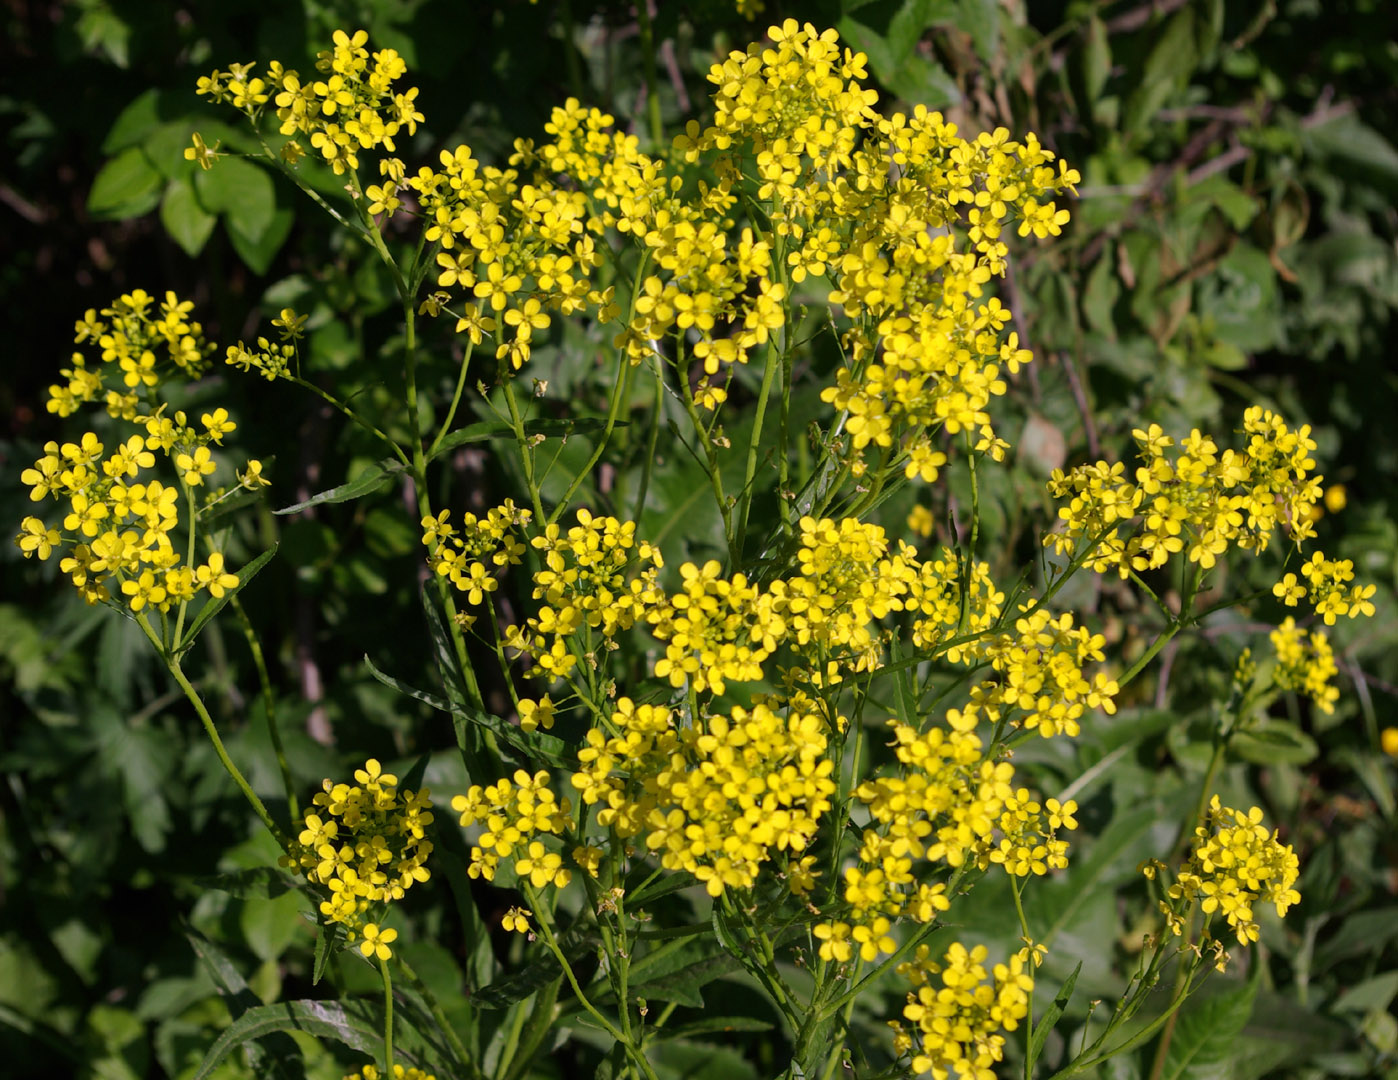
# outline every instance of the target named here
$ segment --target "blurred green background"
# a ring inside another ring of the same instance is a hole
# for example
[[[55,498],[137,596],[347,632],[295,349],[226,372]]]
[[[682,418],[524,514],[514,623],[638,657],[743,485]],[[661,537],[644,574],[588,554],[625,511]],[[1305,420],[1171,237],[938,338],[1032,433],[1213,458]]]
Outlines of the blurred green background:
[[[1030,130],[1082,172],[1081,197],[1060,243],[1020,248],[1002,292],[1037,360],[1014,384],[996,423],[1017,449],[1009,466],[986,475],[984,533],[996,572],[1011,577],[1051,519],[1042,481],[1054,466],[1128,452],[1131,428],[1156,421],[1178,437],[1196,426],[1225,440],[1254,402],[1313,425],[1333,507],[1318,524],[1322,546],[1379,585],[1377,617],[1334,628],[1342,698],[1331,717],[1285,698],[1269,704],[1269,736],[1225,772],[1225,789],[1262,804],[1303,858],[1302,905],[1266,939],[1273,953],[1252,1019],[1170,1075],[1397,1076],[1398,840],[1393,829],[1395,763],[1379,751],[1381,729],[1398,725],[1398,423],[1398,371],[1392,343],[1398,296],[1398,46],[1387,0],[1180,0],[1069,4],[987,0],[772,3],[752,22],[726,3],[658,1],[654,21],[661,109],[669,132],[706,113],[708,64],[788,16],[832,26],[862,51],[884,99],[942,109],[965,130]],[[46,441],[73,430],[45,411],[46,389],[70,354],[73,319],[135,287],[192,299],[212,341],[255,337],[283,305],[311,314],[308,365],[318,378],[356,391],[365,411],[393,415],[395,321],[382,269],[282,180],[233,159],[204,175],[181,157],[194,129],[234,150],[247,146],[231,114],[195,97],[194,79],[229,62],[278,59],[304,70],[335,28],[361,28],[403,54],[428,122],[398,149],[410,168],[460,141],[502,166],[514,137],[539,137],[550,108],[571,94],[610,111],[645,138],[642,36],[630,4],[397,2],[10,2],[0,12],[0,331],[9,347],[0,386],[0,519],[17,525],[29,505],[18,477]],[[9,1076],[189,1077],[226,1021],[249,1001],[310,996],[310,936],[293,895],[229,897],[200,882],[215,872],[267,864],[274,855],[132,625],[79,599],[9,544],[0,553],[0,1071]],[[238,514],[228,544],[242,556],[282,545],[244,600],[264,636],[295,772],[306,791],[368,754],[403,760],[452,745],[451,731],[368,676],[362,657],[419,685],[430,684],[430,647],[415,586],[422,555],[400,492],[281,519],[265,509]],[[1133,867],[1173,838],[1157,824],[1199,774],[1231,667],[1244,645],[1260,652],[1279,611],[1262,604],[1183,640],[1114,720],[1090,725],[1077,745],[1024,762],[1045,790],[1059,789],[1114,754],[1084,802],[1083,860],[1039,904],[1063,957],[1085,958],[1083,985],[1107,995],[1145,909]],[[230,408],[244,453],[271,461],[273,508],[340,482],[374,459],[374,446],[311,398],[218,369],[189,398]],[[278,791],[250,657],[232,624],[209,632],[191,662],[255,787]],[[712,513],[683,454],[659,461],[640,533],[663,543],[668,563],[714,554]],[[600,334],[556,331],[532,361],[557,410],[605,411]],[[446,901],[417,898],[407,955],[446,988],[458,984],[472,951],[442,917]],[[1116,581],[1101,579],[1062,598],[1097,621],[1124,664],[1149,641]],[[484,506],[519,491],[507,462],[463,452],[442,478],[441,505]],[[718,1076],[761,1075],[762,1047],[735,1036]],[[335,1076],[353,1055],[306,1041],[306,1075]],[[645,449],[624,436],[606,459],[624,489]],[[567,1046],[551,1060],[557,1075],[592,1075],[592,1050]],[[1227,1009],[1203,1001],[1191,1023],[1229,1034]],[[889,998],[857,1013],[871,1040],[896,1003]],[[200,953],[224,956],[246,985],[221,985]],[[447,791],[464,779],[438,754],[427,779]],[[912,492],[888,503],[885,525],[902,536]],[[228,1059],[219,1075],[260,1075],[257,1061]],[[454,342],[431,337],[447,385]],[[1111,1076],[1138,1076],[1143,1064],[1128,1057]],[[805,410],[821,419],[816,372]]]

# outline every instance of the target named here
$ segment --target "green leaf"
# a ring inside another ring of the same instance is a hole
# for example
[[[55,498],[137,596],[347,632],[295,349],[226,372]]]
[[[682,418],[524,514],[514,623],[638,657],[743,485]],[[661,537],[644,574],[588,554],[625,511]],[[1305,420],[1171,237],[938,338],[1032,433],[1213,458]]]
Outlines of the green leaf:
[[[163,123],[160,110],[162,90],[151,88],[138,95],[118,114],[100,148],[103,153],[110,155],[142,143],[146,137]]]
[[[190,257],[197,256],[206,243],[218,219],[200,206],[189,178],[182,177],[170,182],[160,206],[160,218],[167,232]]]
[[[1110,76],[1112,61],[1108,33],[1102,20],[1094,13],[1088,23],[1082,61],[1085,88],[1089,105],[1096,104]]]
[[[231,229],[235,228],[251,241],[256,243],[271,227],[276,214],[276,196],[273,181],[266,170],[242,158],[222,158],[212,169],[195,171],[194,186],[201,204],[207,211],[224,217]]]
[[[111,219],[127,219],[140,216],[155,208],[160,201],[162,182],[161,175],[140,148],[132,147],[123,151],[106,163],[98,173],[88,196],[87,209],[96,217]]]
[[[1332,1007],[1335,1012],[1355,1012],[1366,1013],[1372,1010],[1386,1010],[1398,992],[1398,971],[1390,971],[1365,980],[1351,987],[1341,994]]]
[[[1333,159],[1332,168],[1356,167],[1391,189],[1398,188],[1398,149],[1379,131],[1365,124],[1352,111],[1308,130],[1304,135],[1314,153]]]
[[[633,894],[628,892],[626,899],[627,907],[633,909],[677,891],[692,887],[696,883],[687,875],[673,874],[663,875],[650,884],[642,888]]]
[[[401,462],[391,458],[381,461],[361,472],[352,480],[317,494],[302,502],[274,511],[278,515],[289,515],[313,506],[329,503],[339,503],[353,500],[376,492],[388,486],[404,468]]]
[[[360,1002],[340,1002],[309,1000],[299,1000],[251,1008],[224,1030],[209,1050],[192,1080],[206,1080],[226,1055],[240,1045],[276,1032],[302,1032],[320,1038],[335,1040],[357,1051],[379,1059],[383,1053],[382,1025],[372,1008]]]
[[[263,275],[268,272],[274,259],[289,235],[295,216],[290,209],[276,209],[271,222],[266,229],[255,235],[249,234],[234,220],[228,220],[228,229],[233,248],[246,265],[256,274]]]
[[[419,701],[441,712],[452,712],[452,707],[447,701],[437,696],[415,688],[396,678],[388,675],[376,667],[366,653],[364,662],[375,679],[406,696]]]
[[[738,1049],[706,1041],[691,1043],[679,1041],[665,1041],[655,1047],[653,1058],[657,1077],[661,1080],[758,1080],[761,1075],[755,1066]]]
[[[280,869],[264,866],[216,875],[197,877],[193,883],[202,888],[223,892],[238,898],[251,898],[272,899],[300,887],[300,883]]]
[[[237,573],[238,581],[237,585],[230,589],[226,589],[222,597],[209,597],[189,627],[182,641],[175,649],[175,656],[179,657],[188,651],[204,628],[232,598],[238,594],[256,575],[276,553],[279,545],[275,545],[239,569]]]
[[[1349,914],[1334,935],[1317,948],[1313,965],[1316,973],[1324,973],[1341,961],[1373,952],[1376,956],[1391,940],[1398,939],[1398,904]]]
[[[512,424],[498,421],[482,421],[449,433],[437,447],[428,460],[432,460],[462,445],[497,438],[514,438],[515,434]],[[595,417],[568,418],[545,418],[526,421],[523,426],[527,436],[542,435],[549,437],[567,437],[571,435],[603,430],[607,424],[605,418]],[[617,428],[627,426],[626,422],[619,421],[613,426]]]
[[[715,952],[712,941],[706,938],[685,946],[666,956],[665,960],[655,965],[660,971],[632,985],[630,991],[634,996],[655,1000],[678,1003],[693,1008],[703,1008],[702,987],[735,971],[741,966],[739,959],[725,952]]]
[[[1206,1068],[1229,1060],[1235,1042],[1252,1016],[1262,967],[1254,949],[1252,973],[1245,984],[1221,993],[1193,997],[1182,1007],[1167,1053],[1161,1076],[1162,1080],[1188,1080],[1216,1075],[1217,1070]]]
[[[249,1008],[254,1007],[259,1003],[252,993],[242,975],[226,954],[204,935],[192,926],[184,925],[184,933],[195,953],[222,995],[228,999],[230,1012],[235,1019]]]
[[[268,899],[249,897],[242,902],[239,923],[245,942],[258,959],[265,961],[278,959],[301,933],[304,925],[300,917],[303,901],[299,891]]]
[[[775,1026],[769,1021],[754,1017],[742,1016],[719,1016],[652,1031],[649,1035],[648,1042],[688,1038],[695,1035],[714,1033],[749,1032],[764,1032],[773,1030]]]
[[[1041,1055],[1049,1034],[1066,1008],[1082,969],[1082,961],[1079,961],[1071,974],[1065,981],[1049,1007],[1034,1024],[1033,1036],[1029,1046],[1027,1072],[1032,1075],[1035,1064]]]
[[[496,980],[480,990],[465,995],[473,1006],[490,1010],[501,1010],[525,998],[562,975],[562,969],[552,952],[544,954],[530,966],[517,974]],[[571,929],[560,938],[560,947],[571,968],[577,973],[579,965],[596,954],[598,940],[595,934],[574,933]]]
[[[343,930],[341,924],[328,923],[318,915],[317,937],[313,962],[313,986],[318,985],[323,977],[330,958],[338,949],[342,943]]]
[[[1291,722],[1278,719],[1266,718],[1255,725],[1236,734],[1228,745],[1234,756],[1253,764],[1268,765],[1309,763],[1318,755],[1319,749],[1314,740]]]
[[[1122,125],[1123,132],[1132,136],[1142,136],[1161,108],[1175,93],[1187,83],[1196,65],[1194,22],[1195,17],[1192,8],[1186,7],[1170,18],[1154,39],[1154,43],[1144,65],[1141,82],[1129,97]]]
[[[541,731],[529,733],[501,718],[464,707],[456,707],[451,710],[457,724],[474,724],[493,732],[499,739],[509,744],[528,758],[560,769],[574,769],[577,765],[577,757],[572,747],[561,739]]]

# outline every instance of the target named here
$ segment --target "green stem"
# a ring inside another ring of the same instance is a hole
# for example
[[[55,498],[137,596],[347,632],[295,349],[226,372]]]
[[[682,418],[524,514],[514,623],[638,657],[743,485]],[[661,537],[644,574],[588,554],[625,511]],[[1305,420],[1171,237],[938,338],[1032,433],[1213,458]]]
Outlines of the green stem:
[[[513,387],[513,380],[507,376],[503,381],[503,387],[531,501],[536,521],[542,526],[548,521],[542,507],[541,494],[536,479],[534,453],[524,429],[522,416]]]
[[[355,423],[382,441],[390,448],[394,455],[404,467],[410,467],[409,459],[395,440],[375,426],[365,418],[347,405],[314,383],[299,376],[289,374],[282,377],[295,384],[314,393]]]
[[[275,696],[260,641],[249,617],[239,598],[233,594],[230,603],[242,628],[257,670],[262,694],[270,738],[278,764],[288,802],[290,816],[293,823],[299,820],[300,814],[296,789],[289,766],[276,717]]]
[[[584,467],[577,473],[547,520],[547,524],[553,524],[567,509],[570,501],[585,478],[589,476],[605,451],[614,428],[629,387],[632,365],[623,348],[619,353],[619,364],[605,425],[596,446]]]
[[[1010,875],[1012,890],[1015,906],[1023,937],[1030,948],[1030,972],[1032,976],[1034,957],[1032,947],[1033,943],[1022,904],[1021,881],[1016,875]],[[1025,1018],[1026,1043],[1025,1070],[1025,1080],[1031,1080],[1033,1063],[1030,1049],[1033,1043],[1034,990],[1032,984],[1027,993],[1027,1012]]]
[[[663,147],[663,129],[658,90],[658,73],[656,64],[652,22],[648,7],[650,0],[636,0],[640,43],[647,96],[648,117],[652,146],[658,153]]]
[[[481,1074],[475,1062],[451,1023],[433,992],[400,954],[396,958],[403,973],[415,990],[423,999],[443,1035],[457,1056],[458,1062],[466,1071],[471,1080],[480,1080]]]
[[[154,632],[145,613],[136,615],[136,621],[161,657],[173,677],[197,712],[223,766],[279,845],[285,850],[288,846],[287,838],[228,754],[211,716],[200,695],[184,674],[178,660],[169,655]]]
[[[428,460],[434,458],[438,448],[450,430],[462,396],[467,372],[474,348],[474,341],[468,337],[468,341],[465,353],[461,363],[457,381],[448,411],[427,453]]]
[[[656,396],[646,448],[643,458],[641,477],[634,506],[632,520],[639,523],[644,508],[650,482],[657,446],[659,429],[664,409],[664,383],[659,359],[653,357],[651,361],[654,366],[656,381]]]
[[[192,570],[194,566],[197,531],[197,510],[194,497],[193,487],[181,477],[179,481],[185,492],[188,515],[188,539],[185,565]],[[187,599],[179,604],[172,643],[177,647],[182,640],[184,622],[188,603]]]
[[[560,965],[579,1003],[617,1043],[623,1046],[635,1063],[649,1080],[659,1080],[643,1054],[630,1044],[612,1022],[593,1005],[582,989],[572,968],[562,951],[550,926],[537,890],[530,884],[521,882],[525,895],[536,914],[541,938]]]
[[[740,559],[746,535],[748,516],[752,498],[762,430],[771,388],[780,363],[780,357],[773,341],[768,347],[765,366],[749,441],[743,486],[740,492],[740,504],[737,512],[736,535],[731,547]]]
[[[784,348],[781,355],[782,365],[782,381],[779,420],[778,501],[782,525],[786,528],[790,527],[792,507],[787,497],[790,480],[790,433],[789,429],[792,368],[791,350]]]
[[[969,550],[973,559],[977,548],[979,531],[980,503],[975,451],[972,447],[969,430],[966,434],[966,442],[972,501],[972,518]]]
[[[387,959],[380,956],[379,965],[382,977],[385,1005],[384,1039],[385,1055],[385,1076],[392,1078],[394,1073],[393,1022],[394,1005],[390,972]]]

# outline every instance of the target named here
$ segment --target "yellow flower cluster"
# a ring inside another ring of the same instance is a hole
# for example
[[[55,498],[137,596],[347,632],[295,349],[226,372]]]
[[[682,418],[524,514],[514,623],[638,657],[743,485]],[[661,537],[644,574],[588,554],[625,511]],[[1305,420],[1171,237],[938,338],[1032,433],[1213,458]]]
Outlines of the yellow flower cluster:
[[[460,824],[464,829],[481,824],[482,830],[472,848],[468,875],[493,882],[502,859],[510,859],[518,878],[530,881],[535,888],[551,885],[562,889],[571,879],[571,872],[562,866],[562,857],[545,846],[542,837],[559,838],[569,829],[571,806],[569,799],[559,801],[549,786],[551,778],[547,771],[540,770],[533,775],[518,769],[511,778],[504,778],[490,786],[473,785],[465,795],[456,795],[452,801],[452,809],[460,814]]]
[[[660,597],[655,574],[664,565],[658,548],[636,539],[634,522],[595,516],[584,508],[577,511],[577,524],[563,531],[555,522],[529,542],[542,556],[544,565],[534,574],[533,599],[544,601],[536,615],[529,618],[523,627],[509,627],[504,638],[513,649],[532,652],[536,661],[532,672],[566,678],[578,662],[565,639],[579,633],[584,654],[595,667],[601,650],[616,649],[616,635],[631,628]]]
[[[75,324],[75,343],[100,350],[100,360],[95,364],[81,352],[72,353],[71,366],[60,371],[68,382],[49,386],[48,411],[67,418],[83,404],[102,398],[111,416],[133,421],[143,401],[150,402],[150,391],[159,387],[170,374],[177,372],[196,378],[206,370],[212,348],[204,339],[201,325],[187,318],[194,306],[168,291],[156,312],[154,298],[139,288],[119,298],[99,313],[91,308]],[[121,375],[122,390],[106,389],[106,364],[115,364]]]
[[[280,861],[283,866],[301,868],[310,882],[327,887],[328,895],[319,908],[326,921],[346,925],[350,942],[362,936],[361,952],[387,960],[397,933],[368,920],[371,910],[379,915],[414,884],[427,881],[431,875],[425,864],[433,848],[425,830],[432,822],[430,791],[397,790],[397,776],[383,772],[380,762],[372,758],[354,772],[354,785],[326,780],[304,815],[304,827]]]
[[[1027,730],[1038,730],[1045,738],[1060,734],[1077,735],[1080,729],[1079,719],[1088,708],[1114,713],[1118,684],[1100,671],[1089,681],[1083,669],[1088,661],[1103,661],[1104,637],[1083,627],[1074,627],[1074,617],[1068,612],[1055,617],[1039,608],[1016,620],[1014,633],[999,634],[966,648],[966,656],[989,661],[1001,680],[984,682],[974,691],[966,712],[967,718],[997,720],[1015,710],[1014,723]]]
[[[788,623],[788,632],[797,647],[844,658],[853,671],[868,671],[879,665],[880,648],[870,624],[904,608],[904,599],[920,576],[914,550],[904,545],[892,556],[882,527],[850,517],[835,520],[806,517],[800,520],[799,572],[781,583],[778,608]]]
[[[517,370],[529,359],[535,335],[551,326],[550,310],[566,316],[599,309],[603,323],[613,318],[610,291],[600,292],[591,287],[590,274],[601,260],[593,237],[584,231],[588,215],[586,193],[539,175],[523,180],[518,170],[482,166],[465,144],[439,154],[439,169],[424,167],[404,182],[419,202],[427,242],[439,244],[437,284],[445,290],[457,289],[470,298],[457,309],[456,331],[468,333],[473,343],[480,343],[484,334],[499,332],[497,354]],[[431,297],[423,309],[435,316],[453,297],[446,290]],[[553,127],[565,125],[564,110],[554,109]],[[579,111],[576,101],[569,101],[574,114]]]
[[[1333,625],[1339,616],[1346,615],[1350,618],[1373,615],[1375,610],[1372,599],[1376,591],[1376,585],[1350,585],[1354,577],[1352,560],[1330,560],[1317,550],[1301,568],[1302,585],[1295,574],[1287,573],[1273,588],[1273,592],[1287,607],[1294,607],[1304,598],[1323,619],[1326,625]]]
[[[156,314],[153,297],[137,289],[98,312],[90,309],[76,323],[76,342],[100,349],[100,362],[90,367],[81,353],[74,353],[66,384],[50,387],[49,409],[65,418],[83,405],[103,399],[110,416],[137,429],[110,450],[93,430],[73,442],[47,442],[42,456],[20,474],[33,503],[51,499],[63,509],[60,523],[52,526],[34,515],[24,518],[16,541],[24,555],[46,561],[58,551],[61,568],[88,603],[107,602],[118,594],[136,615],[148,607],[164,612],[188,602],[205,590],[216,599],[238,585],[238,577],[227,570],[222,553],[212,552],[204,564],[185,565],[174,539],[180,524],[181,487],[192,503],[195,488],[207,490],[218,465],[213,452],[237,426],[222,407],[202,414],[196,425],[181,410],[169,414],[159,400],[160,387],[172,376],[196,377],[205,371],[212,347],[204,340],[200,325],[188,318],[193,305],[168,291]],[[239,485],[251,490],[267,484],[260,462],[251,461],[238,476]],[[104,390],[104,365],[114,362],[123,374],[124,391]],[[166,456],[178,477],[177,485],[156,479],[157,455]],[[208,501],[218,501],[222,492],[213,492]]]
[[[1124,465],[1101,462],[1077,467],[1067,474],[1055,469],[1049,484],[1050,493],[1067,503],[1058,513],[1066,528],[1047,537],[1045,543],[1071,555],[1082,542],[1092,544],[1086,565],[1100,573],[1115,568],[1124,579],[1131,572],[1159,568],[1180,552],[1203,569],[1211,568],[1231,546],[1259,553],[1267,548],[1274,530],[1281,526],[1297,545],[1314,536],[1313,511],[1321,495],[1321,477],[1312,473],[1314,444],[1307,424],[1293,431],[1274,412],[1253,406],[1245,411],[1243,422],[1248,442],[1245,450],[1220,449],[1213,439],[1194,429],[1172,456],[1175,442],[1157,425],[1133,431],[1143,461],[1129,480]],[[1348,560],[1332,561],[1317,552],[1303,569],[1306,586],[1289,573],[1273,590],[1289,607],[1307,597],[1330,625],[1338,615],[1372,614],[1374,586],[1345,586],[1354,576]]]
[[[332,48],[319,54],[315,67],[326,77],[303,82],[299,74],[277,62],[270,63],[266,79],[252,76],[253,64],[230,65],[230,73],[216,71],[198,80],[196,91],[216,102],[229,102],[257,124],[272,95],[282,135],[304,134],[337,175],[358,168],[358,151],[381,148],[392,153],[400,130],[412,135],[423,116],[416,109],[417,88],[397,92],[393,84],[407,71],[404,61],[393,48],[368,54],[366,32],[336,30]],[[293,161],[299,156],[295,150],[287,158]]]
[[[914,960],[898,966],[899,973],[913,985],[903,1012],[911,1027],[892,1022],[896,1052],[910,1056],[913,1075],[931,1074],[936,1080],[954,1076],[968,1080],[995,1080],[995,1065],[1002,1060],[1005,1039],[1001,1032],[1016,1030],[1029,1011],[1029,995],[1035,987],[1027,948],[1010,958],[1009,963],[986,968],[988,950],[982,944],[969,950],[960,943],[953,943],[939,963],[932,960],[928,946],[919,946]]]
[[[841,46],[837,33],[789,20],[768,30],[769,43],[755,43],[711,68],[716,118],[706,130],[694,122],[674,146],[690,162],[711,149],[752,168],[780,245],[777,271],[799,283],[809,275],[828,276],[835,285],[827,299],[859,323],[844,337],[848,361],[823,397],[848,414],[847,427],[857,453],[871,443],[884,450],[907,433],[908,473],[932,481],[946,458],[927,441],[930,430],[979,430],[978,449],[1003,454],[985,409],[992,396],[1005,393],[1000,367],[1014,371],[1031,357],[1013,333],[1001,337],[1010,314],[994,299],[979,303],[991,278],[1004,272],[1007,248],[999,236],[1014,221],[1021,235],[1056,235],[1069,215],[1043,196],[1072,188],[1079,175],[1061,165],[1032,135],[1014,142],[1003,128],[967,141],[938,113],[880,115],[875,109],[876,93],[862,86],[866,57]],[[970,248],[962,251],[949,227],[963,225],[963,207]]]
[[[774,610],[773,597],[752,585],[742,573],[723,578],[719,562],[711,560],[700,568],[689,562],[681,566],[682,590],[652,608],[647,614],[654,636],[667,643],[665,656],[654,665],[655,676],[668,679],[677,688],[689,680],[698,692],[724,693],[727,681],[755,681],[762,678],[761,663],[769,657],[787,628]]]
[[[929,862],[958,867],[971,862],[984,869],[995,863],[1014,876],[1042,875],[1067,866],[1067,842],[1058,837],[1058,831],[1076,829],[1075,802],[1035,801],[1026,789],[1013,787],[1015,772],[1010,762],[987,759],[968,712],[949,711],[950,730],[932,726],[926,733],[892,720],[895,756],[903,768],[862,781],[854,794],[866,807],[873,823],[862,834],[857,866],[846,870],[844,899],[849,906],[848,918],[816,925],[822,960],[847,961],[857,951],[866,962],[895,950],[896,944],[888,932],[892,920],[903,916],[925,924],[950,907],[944,884],[925,885]]]
[[[716,898],[727,889],[752,887],[762,866],[783,852],[797,857],[811,842],[834,793],[833,762],[827,755],[827,726],[820,717],[772,702],[733,708],[727,716],[711,716],[679,729],[669,709],[621,698],[608,729],[591,728],[579,753],[580,770],[571,780],[586,804],[601,806],[596,820],[622,841],[642,835],[646,849],[658,855],[665,869],[690,872]]]
[[[1278,658],[1274,677],[1278,687],[1310,698],[1320,710],[1328,714],[1334,712],[1334,704],[1339,698],[1339,689],[1330,682],[1338,673],[1332,649],[1324,632],[1317,630],[1307,635],[1289,616],[1278,628],[1270,633],[1270,640]]]
[[[866,806],[874,823],[864,832],[859,862],[888,870],[887,860],[928,860],[958,867],[970,860],[984,867],[996,862],[1014,876],[1041,875],[1065,865],[1066,842],[1057,839],[1058,829],[1076,829],[1076,804],[1049,799],[1041,805],[1013,786],[1014,768],[1009,762],[985,758],[982,740],[974,733],[975,719],[953,709],[947,716],[949,730],[934,726],[924,733],[892,720],[895,756],[903,767],[900,774],[879,775],[860,783],[855,794]],[[904,883],[913,881],[903,868]]]
[[[908,598],[904,602],[905,610],[914,613],[912,641],[917,648],[931,652],[940,651],[945,641],[964,635],[979,635],[990,629],[1001,616],[1005,596],[993,584],[987,563],[963,560],[950,549],[943,547],[937,556],[918,563],[918,575],[909,582]],[[946,646],[946,654],[951,663],[959,662],[970,653],[966,645]]]
[[[148,434],[131,436],[108,455],[94,432],[86,432],[79,443],[46,443],[45,454],[20,476],[31,488],[32,502],[50,498],[67,508],[59,529],[31,516],[23,519],[17,542],[25,556],[48,560],[57,549],[61,554],[60,567],[89,604],[112,599],[112,581],[134,614],[149,606],[162,612],[194,598],[202,589],[219,598],[239,580],[225,568],[223,555],[214,551],[203,565],[187,567],[171,538],[179,523],[179,488],[145,476],[156,467],[155,450],[171,458],[185,485],[198,486],[216,469],[209,446],[235,427],[222,408],[202,416],[202,432],[188,425],[184,412],[136,417]]]
[[[481,519],[469,512],[464,513],[460,530],[450,522],[450,510],[444,510],[435,516],[425,516],[421,521],[423,543],[430,551],[429,563],[438,575],[448,577],[457,590],[465,593],[469,604],[476,605],[499,587],[494,569],[520,563],[525,549],[514,530],[530,521],[531,511],[516,508],[511,500],[490,510]]]
[[[1160,906],[1174,934],[1184,934],[1189,906],[1197,900],[1206,916],[1221,912],[1243,946],[1258,940],[1259,930],[1252,911],[1258,902],[1273,904],[1279,916],[1284,916],[1291,905],[1299,902],[1300,894],[1293,888],[1298,876],[1298,860],[1291,846],[1281,844],[1275,830],[1270,833],[1261,823],[1263,811],[1255,806],[1246,813],[1221,806],[1218,796],[1213,796],[1202,824],[1195,828],[1195,844],[1189,858]],[[1165,868],[1157,862],[1146,864],[1145,871],[1150,878]]]
[[[406,1067],[401,1064],[394,1064],[392,1074],[392,1080],[436,1080],[435,1075],[414,1067]],[[386,1080],[386,1074],[375,1065],[364,1065],[359,1072],[346,1075],[342,1080]]]
[[[667,643],[665,657],[656,664],[655,673],[679,688],[688,678],[698,690],[723,694],[729,681],[757,681],[763,677],[762,664],[783,644],[803,659],[787,676],[819,685],[839,683],[842,671],[870,671],[880,664],[882,635],[877,624],[893,612],[914,611],[914,642],[929,649],[962,626],[961,591],[954,554],[944,550],[940,558],[923,563],[905,543],[892,554],[883,528],[853,519],[802,518],[797,572],[760,589],[740,573],[724,578],[717,562],[682,565],[683,590],[652,609],[648,615],[654,635]],[[964,629],[975,632],[986,630],[1000,614],[1003,597],[991,583],[985,563],[970,565]]]
[[[227,347],[225,359],[226,364],[236,367],[243,372],[256,371],[270,382],[288,375],[294,368],[296,349],[290,342],[270,343],[266,337],[258,337],[255,348],[249,348],[242,340],[236,345]]]

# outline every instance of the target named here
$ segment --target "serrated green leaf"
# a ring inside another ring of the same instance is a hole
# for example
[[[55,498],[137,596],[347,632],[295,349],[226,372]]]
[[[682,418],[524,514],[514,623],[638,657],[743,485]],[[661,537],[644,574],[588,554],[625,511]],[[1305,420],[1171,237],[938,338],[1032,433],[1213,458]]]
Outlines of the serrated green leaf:
[[[283,516],[292,514],[316,505],[346,502],[374,493],[388,486],[404,469],[403,464],[394,458],[385,459],[366,469],[350,481],[319,493],[299,503],[276,510],[275,514]]]
[[[184,176],[171,182],[166,189],[160,208],[161,221],[166,230],[187,255],[194,258],[203,249],[217,222],[216,217],[206,211],[199,203],[190,180]]]
[[[235,1020],[242,1012],[259,1004],[241,973],[221,949],[195,928],[185,924],[184,933],[191,946],[222,995],[229,1000],[230,1012]]]
[[[630,988],[632,995],[652,1000],[675,1002],[692,1008],[703,1008],[704,1000],[700,992],[703,987],[739,969],[741,965],[739,960],[726,952],[715,952],[711,941],[705,938],[680,949],[658,967],[667,969],[648,977],[642,976]]]
[[[163,178],[140,147],[129,147],[107,162],[98,173],[89,194],[87,204],[89,212],[98,217],[112,219],[126,219],[140,216],[155,208],[160,200]]]
[[[313,986],[318,985],[323,977],[330,958],[338,949],[343,931],[341,924],[327,923],[322,916],[318,916],[317,937],[313,960]]]
[[[235,587],[225,590],[222,597],[209,597],[189,627],[182,640],[175,650],[176,658],[188,651],[204,628],[232,598],[238,594],[247,585],[275,554],[279,545],[274,545],[237,571],[238,582]]]

